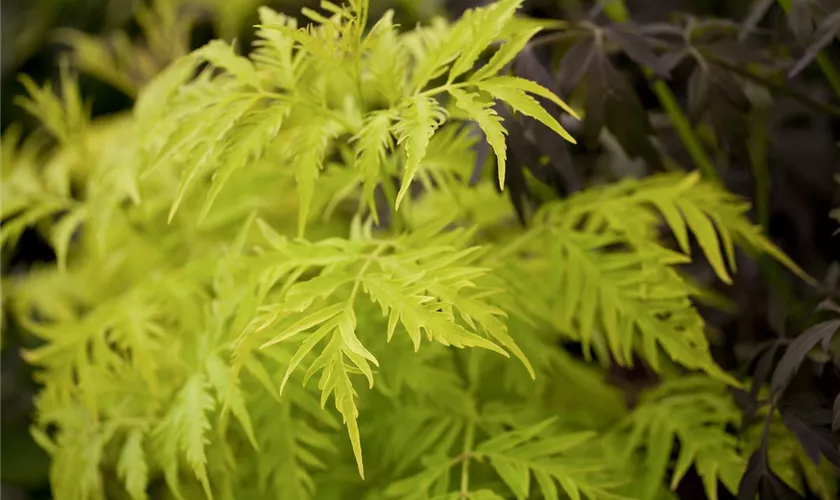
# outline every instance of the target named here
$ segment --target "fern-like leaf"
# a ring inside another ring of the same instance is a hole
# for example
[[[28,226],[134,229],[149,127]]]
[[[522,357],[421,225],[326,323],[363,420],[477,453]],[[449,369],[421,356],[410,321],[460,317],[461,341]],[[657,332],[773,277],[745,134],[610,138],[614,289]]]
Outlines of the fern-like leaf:
[[[475,83],[480,87],[491,89],[509,89],[509,92],[515,90],[532,94],[542,97],[555,104],[571,116],[579,120],[580,118],[576,111],[568,104],[548,89],[535,82],[522,78],[511,76],[498,76]],[[565,138],[574,144],[575,142],[574,138]],[[568,133],[560,135],[566,136]]]
[[[599,476],[608,471],[609,463],[597,464],[586,457],[582,447],[594,437],[594,433],[588,432],[553,434],[547,432],[554,421],[548,420],[527,428],[519,429],[495,436],[480,444],[476,449],[477,454],[488,459],[498,475],[519,500],[529,498],[531,490],[531,474],[533,474],[543,496],[547,499],[559,499],[558,484],[569,498],[578,499],[585,497],[591,499],[622,499],[623,497],[611,491],[617,485]]]
[[[499,184],[503,188],[505,184],[506,160],[507,156],[505,140],[506,130],[502,125],[502,120],[492,107],[493,103],[483,103],[478,100],[476,95],[454,89],[449,92],[455,97],[457,105],[467,113],[477,123],[484,133],[487,140],[493,149],[497,159]]]
[[[565,331],[574,332],[581,341],[587,355],[593,347],[602,359],[614,359],[622,365],[632,363],[633,351],[639,349],[654,369],[660,368],[658,348],[664,349],[672,359],[690,368],[704,370],[727,381],[731,380],[711,359],[702,318],[690,302],[694,289],[671,266],[688,261],[685,257],[656,246],[618,251],[612,249],[627,243],[622,235],[613,232],[594,234],[555,226],[544,238],[536,239],[523,250],[545,256],[542,263],[536,263],[534,271],[540,279],[548,278],[553,299],[551,308],[559,313],[553,321]],[[552,263],[551,270],[546,268],[548,261]]]
[[[751,249],[769,253],[803,276],[801,270],[770,242],[743,216],[746,206],[714,184],[701,183],[695,174],[641,180],[630,180],[600,189],[594,189],[544,208],[537,218],[548,223],[524,238],[521,250],[553,262],[549,288],[560,297],[551,300],[560,311],[556,323],[567,331],[576,332],[587,352],[592,345],[604,360],[610,357],[622,364],[631,363],[633,349],[639,348],[652,367],[659,368],[657,346],[663,348],[671,358],[689,368],[704,370],[721,380],[737,384],[712,361],[705,336],[703,320],[691,302],[698,289],[677,272],[674,266],[687,262],[689,256],[668,250],[659,243],[657,225],[661,217],[667,221],[684,251],[688,249],[688,230],[697,238],[713,266],[723,280],[730,280],[724,262],[724,253],[731,267],[734,263],[734,242],[739,241]],[[539,260],[529,259],[524,262],[538,273],[545,272]]]
[[[674,490],[693,464],[702,479],[708,499],[717,499],[718,483],[719,479],[731,493],[735,494],[745,467],[745,460],[740,454],[738,440],[727,432],[727,426],[736,426],[741,414],[724,385],[704,377],[695,376],[668,381],[661,387],[648,394],[628,418],[630,429],[626,454],[642,447],[645,449],[646,471],[641,499],[652,499],[656,497],[663,477],[665,477],[675,440],[679,441],[679,453],[670,484]]]
[[[209,392],[207,382],[202,374],[194,374],[186,383],[178,394],[175,404],[157,428],[156,433],[161,444],[163,463],[170,486],[177,489],[177,472],[178,454],[182,453],[203,487],[208,498],[213,498],[207,473],[207,457],[205,449],[207,442],[206,434],[211,428],[207,413],[215,408],[215,402]]]
[[[750,222],[746,215],[749,205],[714,183],[701,180],[698,172],[687,174],[667,174],[640,180],[628,179],[605,188],[589,190],[566,203],[560,203],[546,209],[543,213],[553,220],[557,217],[563,217],[563,226],[570,227],[588,218],[594,228],[606,226],[626,234],[632,239],[644,240],[651,231],[643,229],[645,225],[654,222],[656,217],[662,217],[671,229],[683,253],[689,254],[689,230],[697,240],[710,263],[721,280],[730,284],[731,278],[729,271],[735,271],[734,243],[739,243],[753,251],[765,253],[776,259],[804,280],[812,284],[814,280],[762,234],[761,229]],[[628,210],[633,210],[634,216],[628,217]]]
[[[523,114],[534,118],[550,128],[555,132],[566,140],[574,144],[576,141],[560,124],[556,119],[552,116],[533,98],[524,91],[515,86],[511,86],[505,85],[511,80],[491,80],[482,82],[479,87],[491,94],[494,98],[502,100],[509,105],[515,110]],[[548,92],[543,95],[552,93]]]
[[[375,221],[379,223],[378,214],[375,204],[374,192],[380,178],[380,167],[382,158],[393,145],[391,127],[394,114],[391,110],[374,112],[369,116],[357,137],[358,145],[355,167],[361,172],[364,185],[364,198],[370,209]]]
[[[495,75],[500,71],[519,54],[533,37],[542,30],[542,27],[536,27],[521,32],[511,39],[504,43],[488,62],[477,71],[470,76],[471,81],[481,80]]]
[[[467,25],[470,35],[466,44],[460,51],[460,55],[453,64],[447,80],[451,83],[455,78],[472,69],[481,53],[499,36],[507,23],[512,19],[515,12],[521,5],[524,0],[501,0],[486,8],[474,10],[464,15],[459,22]]]
[[[490,271],[473,265],[476,248],[458,249],[458,245],[464,245],[465,233],[439,234],[439,223],[393,241],[362,240],[356,242],[329,240],[316,244],[293,243],[277,235],[264,223],[260,223],[263,233],[274,248],[275,256],[286,260],[284,272],[294,280],[310,269],[324,266],[317,275],[305,281],[293,282],[272,303],[261,307],[262,314],[255,318],[238,342],[244,346],[259,338],[263,349],[303,337],[301,344],[289,362],[281,387],[320,343],[325,345],[306,370],[306,379],[321,371],[320,386],[323,406],[331,395],[344,418],[356,456],[359,472],[363,473],[362,458],[357,416],[356,393],[350,376],[354,371],[363,374],[372,388],[375,381],[370,364],[378,366],[379,362],[365,346],[357,331],[355,303],[363,289],[380,306],[388,321],[386,336],[390,339],[399,324],[404,327],[416,348],[420,346],[424,330],[429,341],[456,347],[481,347],[507,356],[508,350],[518,357],[533,375],[530,364],[507,331],[503,312],[484,301],[489,292],[475,288],[475,281]],[[259,262],[271,262],[267,254],[259,257]]]
[[[447,116],[444,110],[434,98],[429,96],[417,95],[406,104],[394,129],[398,140],[398,144],[404,144],[407,158],[401,186],[397,196],[395,209],[399,208],[400,203],[407,193],[411,183],[425,155],[431,138],[434,133],[445,121]]]
[[[194,54],[216,67],[224,70],[232,75],[239,81],[255,87],[259,89],[259,78],[252,62],[247,58],[235,54],[233,47],[229,44],[220,40],[214,40],[209,43],[194,53]]]
[[[369,49],[366,53],[366,59],[370,72],[372,85],[380,95],[385,97],[389,105],[393,105],[402,97],[405,90],[408,65],[408,55],[400,39],[393,21],[393,11],[388,11],[371,30],[365,42]]]
[[[149,479],[148,476],[148,468],[145,457],[144,446],[144,433],[142,429],[133,429],[127,436],[117,463],[117,468],[118,474],[124,483],[127,491],[133,500],[144,500],[149,497],[146,492]]]
[[[218,356],[214,355],[209,357],[206,363],[207,376],[217,395],[217,400],[224,400],[231,410],[231,411],[241,425],[247,437],[256,450],[258,447],[257,441],[250,415],[245,403],[245,398],[238,383],[235,379],[232,381],[231,370]]]

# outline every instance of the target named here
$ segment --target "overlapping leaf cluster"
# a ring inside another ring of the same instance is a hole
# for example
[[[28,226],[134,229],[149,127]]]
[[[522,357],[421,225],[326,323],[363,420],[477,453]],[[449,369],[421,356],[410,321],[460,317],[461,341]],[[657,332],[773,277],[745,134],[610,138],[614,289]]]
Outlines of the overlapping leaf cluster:
[[[370,23],[368,1],[353,0],[343,7],[325,1],[304,28],[293,18],[262,8],[254,49],[247,57],[217,40],[177,60],[140,91],[133,114],[91,123],[71,76],[65,75],[60,96],[32,85],[24,106],[42,120],[53,142],[3,137],[4,252],[25,229],[41,231],[52,241],[58,262],[4,282],[12,318],[39,341],[24,354],[42,383],[32,435],[53,457],[51,480],[56,498],[530,498],[656,498],[668,494],[693,464],[711,493],[719,477],[730,490],[737,484],[744,458],[725,428],[733,419],[724,383],[738,383],[713,362],[695,301],[705,293],[679,271],[695,241],[722,280],[731,283],[736,243],[798,269],[748,221],[742,201],[694,174],[673,174],[594,188],[546,205],[523,231],[493,185],[506,185],[507,128],[498,110],[532,117],[562,140],[575,140],[560,124],[560,112],[577,115],[545,86],[509,74],[507,66],[544,23],[515,16],[522,0],[505,0],[468,12],[453,24],[441,20],[401,33],[390,14]],[[638,357],[662,372],[667,384],[632,411],[599,367],[576,360],[560,343],[577,342],[604,364],[631,365]],[[498,178],[472,178],[476,126],[494,153]],[[677,411],[690,416],[673,428],[661,425],[662,416]],[[672,474],[666,462],[676,441],[682,446]],[[660,233],[664,221],[677,239],[674,249]],[[636,456],[642,453],[650,466],[643,475]]]

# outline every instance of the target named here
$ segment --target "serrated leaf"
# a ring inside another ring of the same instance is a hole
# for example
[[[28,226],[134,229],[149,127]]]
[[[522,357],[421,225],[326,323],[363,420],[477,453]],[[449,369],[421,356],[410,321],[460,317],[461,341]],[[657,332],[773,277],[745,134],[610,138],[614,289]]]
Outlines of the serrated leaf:
[[[502,76],[488,79],[481,82],[482,85],[507,88],[516,89],[545,98],[557,105],[572,117],[579,120],[580,118],[576,111],[552,92],[544,87],[532,81],[517,77],[509,76]],[[574,138],[570,142],[575,143]]]
[[[530,475],[534,474],[543,496],[548,499],[559,497],[556,481],[571,498],[608,498],[615,499],[622,498],[611,490],[615,485],[598,484],[604,477],[598,474],[608,471],[610,466],[602,460],[600,465],[588,461],[587,453],[582,445],[594,437],[595,433],[591,432],[556,434],[552,427],[557,419],[548,419],[537,424],[496,435],[476,447],[476,452],[487,457],[497,474],[518,499],[528,498],[531,492]]]
[[[217,355],[211,355],[206,362],[206,367],[209,379],[217,394],[217,399],[225,401],[226,407],[229,407],[234,415],[240,423],[254,449],[259,448],[249,413],[245,403],[245,399],[240,388],[238,381],[233,377],[230,369]]]
[[[195,54],[217,67],[223,69],[234,76],[243,83],[257,87],[259,86],[259,82],[256,71],[252,63],[248,58],[237,55],[231,45],[221,40],[213,40],[203,47],[197,50]]]
[[[403,144],[406,151],[407,159],[400,189],[397,195],[395,210],[399,208],[402,200],[408,192],[411,182],[416,174],[425,155],[431,138],[434,133],[446,120],[446,114],[439,104],[433,97],[418,95],[411,99],[406,107],[402,112],[394,130],[398,138],[398,144]]]
[[[148,497],[146,490],[149,481],[148,472],[148,468],[143,447],[144,432],[140,429],[133,429],[127,436],[117,463],[117,472],[132,500],[144,500]]]
[[[215,201],[235,172],[244,167],[249,161],[262,155],[264,145],[270,142],[278,133],[290,109],[285,104],[267,106],[265,110],[245,118],[243,123],[238,124],[237,129],[229,139],[231,143],[222,154],[221,163],[218,169],[212,177],[212,184],[206,197],[199,216],[199,222],[203,221],[207,216]]]
[[[473,67],[482,51],[498,36],[520,6],[524,0],[500,0],[490,6],[473,11],[471,16],[464,16],[461,22],[469,23],[469,30],[470,34],[468,43],[461,49],[459,57],[455,60],[449,73],[448,80],[450,82]]]
[[[710,220],[694,206],[689,204],[682,204],[680,208],[685,218],[687,225],[691,228],[706,256],[719,278],[725,283],[731,284],[732,280],[726,268],[719,244],[715,228]]]
[[[530,471],[523,464],[514,462],[501,457],[491,458],[490,462],[496,472],[518,499],[523,499],[527,498],[530,488]]]
[[[315,189],[315,184],[324,166],[324,162],[329,146],[330,140],[335,133],[334,125],[328,121],[317,123],[302,127],[295,136],[294,170],[300,204],[298,215],[298,237],[303,237]]]
[[[492,107],[492,103],[483,103],[477,100],[477,96],[453,88],[450,93],[455,97],[457,106],[462,109],[477,123],[484,133],[487,141],[493,149],[496,156],[498,167],[498,177],[499,185],[503,190],[505,183],[505,178],[507,154],[505,140],[506,129],[502,125],[502,120]]]
[[[722,480],[729,490],[736,488],[745,464],[739,453],[738,441],[727,433],[727,427],[734,425],[740,415],[724,386],[704,376],[688,376],[670,380],[648,394],[631,415],[632,427],[627,441],[628,453],[640,447],[644,449],[645,463],[644,489],[641,498],[649,499],[658,498],[674,447],[679,441],[679,451],[670,484],[675,490],[686,473],[693,465],[702,479],[708,498],[717,497],[718,480]]]
[[[574,144],[576,141],[560,124],[556,119],[552,116],[533,98],[520,89],[489,83],[481,83],[479,86],[494,97],[503,101],[509,105],[515,110],[530,117],[534,118],[568,141]]]
[[[205,448],[208,442],[207,434],[212,427],[206,414],[215,408],[215,402],[209,392],[207,381],[202,373],[196,373],[190,377],[177,394],[176,402],[155,430],[157,436],[164,444],[164,459],[169,465],[165,470],[170,487],[177,488],[177,457],[171,456],[176,453],[182,453],[187,463],[192,469],[208,498],[213,498],[207,471],[207,456]]]
[[[475,72],[469,79],[469,81],[479,81],[486,78],[494,76],[518,55],[527,44],[529,40],[542,30],[542,27],[536,27],[518,34],[510,40],[504,43],[496,53],[491,58],[488,63]]]
[[[375,189],[381,177],[381,159],[393,145],[391,130],[393,115],[392,111],[378,111],[371,114],[366,120],[362,129],[356,137],[358,144],[355,167],[361,172],[364,185],[364,196],[376,223],[379,224],[379,219],[374,196]]]
[[[189,143],[186,147],[190,149],[186,154],[180,185],[170,209],[167,222],[171,223],[184,198],[194,182],[212,166],[213,159],[218,152],[217,148],[222,144],[225,137],[234,127],[237,123],[258,100],[255,96],[236,99],[224,106],[220,106],[214,119],[211,123],[201,129],[202,138],[196,143]]]
[[[297,367],[302,362],[304,357],[310,353],[314,347],[318,343],[332,330],[338,325],[338,318],[335,318],[321,325],[315,332],[308,336],[298,349],[290,360],[287,369],[281,382],[279,391],[281,395],[291,375]]]
[[[279,334],[262,344],[259,348],[264,349],[273,345],[289,339],[304,331],[328,321],[342,312],[345,306],[341,303],[337,303],[325,308],[317,310],[300,319],[285,329]]]

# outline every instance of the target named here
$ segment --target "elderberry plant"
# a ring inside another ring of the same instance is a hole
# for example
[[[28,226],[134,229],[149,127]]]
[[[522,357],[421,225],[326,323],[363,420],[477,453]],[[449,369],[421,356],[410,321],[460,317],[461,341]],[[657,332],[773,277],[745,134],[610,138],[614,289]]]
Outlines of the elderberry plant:
[[[32,436],[52,456],[51,481],[55,498],[505,499],[667,499],[693,466],[709,498],[717,498],[718,485],[737,493],[753,442],[732,430],[740,414],[728,386],[741,386],[740,378],[721,369],[713,359],[697,302],[713,298],[684,272],[694,242],[725,284],[735,279],[735,246],[774,258],[806,280],[811,279],[746,218],[747,204],[697,173],[675,172],[588,188],[545,204],[522,225],[496,186],[505,187],[508,129],[500,114],[530,116],[561,141],[576,141],[556,117],[578,119],[578,112],[535,81],[510,75],[510,64],[533,36],[557,24],[515,15],[523,0],[505,0],[466,12],[459,20],[400,30],[390,12],[371,24],[367,0],[352,0],[344,6],[322,1],[321,11],[303,10],[311,25],[262,7],[253,50],[246,57],[221,40],[179,57],[139,90],[133,113],[93,121],[70,72],[64,71],[59,94],[25,80],[30,95],[20,101],[51,137],[9,131],[2,140],[2,245],[8,251],[28,227],[40,231],[52,242],[57,263],[6,278],[4,300],[13,319],[41,342],[23,354],[42,384]],[[659,373],[663,383],[631,405],[607,379],[607,366],[631,366],[641,360]],[[478,129],[494,154],[495,174],[474,171]],[[567,343],[582,346],[582,360],[565,350]]]

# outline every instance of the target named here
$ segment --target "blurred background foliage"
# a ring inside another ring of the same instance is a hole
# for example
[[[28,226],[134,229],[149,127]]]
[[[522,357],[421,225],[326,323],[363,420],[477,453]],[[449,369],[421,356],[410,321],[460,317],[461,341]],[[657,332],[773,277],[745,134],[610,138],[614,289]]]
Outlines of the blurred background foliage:
[[[817,292],[790,288],[773,270],[745,259],[740,265],[739,280],[725,292],[738,314],[709,312],[707,320],[722,337],[716,349],[723,367],[749,372],[750,349],[786,332],[801,331],[804,321],[791,319],[823,299],[840,296],[840,238],[836,231],[840,216],[840,189],[832,179],[839,174],[837,147],[840,136],[840,112],[837,91],[823,64],[808,64],[792,79],[784,71],[808,53],[808,43],[798,37],[782,7],[792,0],[765,1],[739,0],[629,0],[623,2],[635,23],[673,31],[699,19],[714,18],[733,41],[745,23],[757,25],[752,41],[719,46],[706,54],[725,75],[736,75],[751,104],[736,114],[737,102],[719,106],[723,99],[706,88],[703,101],[696,97],[703,81],[691,63],[677,61],[669,69],[668,87],[694,124],[707,107],[712,116],[696,131],[726,187],[758,204],[758,217],[774,240],[822,284]],[[2,33],[0,125],[4,133],[15,123],[28,133],[37,125],[13,100],[24,91],[19,75],[26,74],[36,82],[58,81],[62,59],[79,71],[82,94],[89,99],[94,117],[128,111],[139,88],[176,57],[217,37],[237,41],[242,49],[252,42],[257,5],[266,5],[295,17],[303,6],[317,8],[316,0],[2,0]],[[576,96],[580,88],[607,88],[615,75],[624,94],[607,101],[602,125],[611,133],[565,151],[549,148],[533,158],[512,148],[513,161],[562,193],[598,178],[607,180],[672,167],[671,161],[690,168],[696,161],[671,123],[655,86],[641,68],[638,38],[625,39],[603,55],[615,74],[594,75],[572,57],[575,38],[559,37],[551,47],[539,47],[530,67],[526,59],[516,72],[539,81],[544,67],[558,69],[549,85]],[[47,481],[47,457],[29,437],[28,429],[34,386],[30,371],[17,353],[27,340],[10,325],[3,325],[2,374],[2,499],[7,500],[51,498]],[[456,17],[467,8],[488,2],[481,0],[371,0],[374,20],[386,9],[394,9],[397,22],[407,27],[437,16]],[[588,29],[593,6],[610,10],[612,3],[587,0],[528,0],[527,15],[566,20]],[[35,263],[54,259],[49,249],[34,233],[26,232],[12,255],[3,255],[3,274],[24,272]],[[757,49],[769,56],[759,72],[738,64],[736,52]],[[819,48],[826,61],[836,60],[837,45],[831,35]],[[616,373],[617,384],[632,391],[640,374]],[[511,129],[511,139],[523,144],[532,139],[526,122],[519,131]],[[711,287],[710,269],[693,269],[694,274]],[[576,75],[563,82],[562,68],[565,57]],[[657,137],[658,150],[645,149],[649,136]],[[745,136],[730,129],[745,120]],[[527,167],[552,163],[556,171]],[[585,108],[586,95],[571,100]],[[683,498],[692,498],[690,480]],[[517,205],[517,185],[509,185]],[[840,29],[840,14],[833,33]]]
[[[19,73],[27,74],[37,81],[58,78],[57,59],[71,53],[84,73],[81,84],[84,95],[93,96],[93,115],[110,113],[127,108],[137,88],[175,57],[212,39],[238,40],[245,47],[253,37],[253,25],[257,19],[257,6],[265,5],[290,15],[299,15],[301,7],[317,8],[318,0],[2,0],[2,127],[4,131],[10,123],[31,120],[11,101],[24,90],[17,80]],[[411,24],[445,13],[443,0],[374,0],[371,7],[375,14],[394,8],[399,22]]]
[[[75,47],[88,71],[82,83],[84,95],[93,96],[94,115],[109,113],[130,106],[130,96],[139,84],[169,59],[189,47],[194,48],[213,38],[236,39],[246,44],[252,37],[257,5],[265,5],[290,15],[298,15],[302,6],[317,7],[318,0],[2,0],[0,71],[2,82],[2,130],[14,122],[30,120],[11,100],[23,90],[16,78],[23,72],[37,81],[58,78],[57,59]],[[691,12],[695,14],[739,18],[749,9],[749,0],[632,0],[626,3],[637,21],[665,20],[672,12]],[[458,16],[464,9],[487,2],[483,0],[372,0],[372,10],[377,15],[387,9],[395,9],[398,23],[409,25],[427,20],[436,15]],[[560,5],[572,12],[585,10],[588,0],[532,0],[526,8],[534,15],[547,14]],[[105,68],[115,58],[119,68],[129,69],[127,74],[115,74]]]

